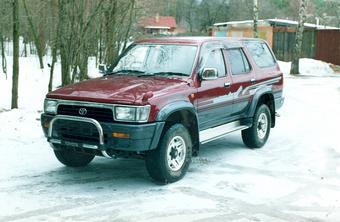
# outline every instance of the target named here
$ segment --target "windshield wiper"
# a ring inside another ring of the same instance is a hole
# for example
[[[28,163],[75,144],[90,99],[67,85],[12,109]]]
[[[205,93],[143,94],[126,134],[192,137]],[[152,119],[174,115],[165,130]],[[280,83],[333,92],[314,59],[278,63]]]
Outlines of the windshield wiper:
[[[110,75],[122,73],[133,73],[142,74],[146,72],[140,70],[124,69],[125,70],[120,70],[112,72],[105,74],[105,76],[108,75]]]
[[[184,76],[189,77],[189,75],[184,73],[178,72],[157,72],[155,73],[151,73],[154,75],[171,75]]]

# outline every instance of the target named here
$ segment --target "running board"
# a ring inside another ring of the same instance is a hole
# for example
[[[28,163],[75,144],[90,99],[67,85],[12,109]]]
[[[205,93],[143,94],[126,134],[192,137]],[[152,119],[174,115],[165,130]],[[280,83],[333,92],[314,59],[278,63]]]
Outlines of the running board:
[[[230,123],[222,125],[212,128],[207,129],[199,132],[200,143],[202,144],[207,143],[214,140],[218,139],[225,136],[227,134],[232,132],[249,128],[250,126],[245,125],[241,125],[240,121],[235,121]]]

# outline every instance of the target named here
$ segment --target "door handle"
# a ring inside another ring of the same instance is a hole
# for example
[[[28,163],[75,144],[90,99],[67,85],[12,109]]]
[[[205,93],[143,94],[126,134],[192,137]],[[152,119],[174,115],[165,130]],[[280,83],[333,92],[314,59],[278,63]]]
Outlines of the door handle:
[[[249,81],[253,84],[257,81],[255,80],[257,79],[253,78]]]
[[[227,88],[228,88],[232,85],[231,84],[230,82],[226,82],[225,84],[224,82],[224,87]]]

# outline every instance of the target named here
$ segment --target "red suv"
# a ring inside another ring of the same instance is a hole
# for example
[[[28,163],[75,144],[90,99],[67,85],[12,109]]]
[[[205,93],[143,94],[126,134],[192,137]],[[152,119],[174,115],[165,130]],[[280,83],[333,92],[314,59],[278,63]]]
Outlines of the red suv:
[[[220,138],[233,131],[240,130],[245,145],[251,148],[260,148],[266,143],[271,128],[275,127],[275,113],[282,105],[283,76],[272,52],[264,40],[249,39],[198,37],[173,37],[142,40],[134,43],[123,52],[113,66],[101,71],[105,73],[102,77],[63,87],[47,94],[41,119],[42,126],[48,141],[51,145],[58,160],[67,166],[76,167],[84,166],[91,162],[95,156],[113,157],[135,157],[145,159],[148,172],[153,179],[162,183],[174,182],[182,178],[188,169],[192,156],[197,155],[201,144]]]

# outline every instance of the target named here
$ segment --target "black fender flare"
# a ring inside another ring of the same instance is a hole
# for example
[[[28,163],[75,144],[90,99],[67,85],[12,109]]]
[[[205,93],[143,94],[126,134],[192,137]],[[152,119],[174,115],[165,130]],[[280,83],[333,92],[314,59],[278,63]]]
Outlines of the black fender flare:
[[[252,103],[250,105],[247,116],[252,118],[255,114],[256,109],[259,101],[262,96],[266,94],[270,94],[268,95],[271,96],[271,98],[273,98],[273,106],[274,113],[272,113],[272,117],[273,115],[275,119],[275,105],[273,93],[272,88],[272,86],[267,86],[269,85],[261,87],[262,88],[257,89],[254,96],[253,97]],[[275,123],[275,120],[274,121]]]
[[[175,112],[183,110],[186,110],[192,113],[195,117],[198,122],[197,112],[193,104],[188,101],[177,101],[166,105],[158,112],[156,119],[156,121],[166,121],[166,120],[169,116]]]
[[[158,113],[156,119],[156,121],[160,121],[165,122],[169,116],[178,111],[184,111],[184,110],[189,112],[195,117],[196,123],[195,129],[194,131],[190,131],[193,141],[193,155],[197,157],[199,150],[199,121],[196,108],[195,108],[193,104],[188,101],[182,100],[184,101],[178,101],[168,104],[161,109]]]

